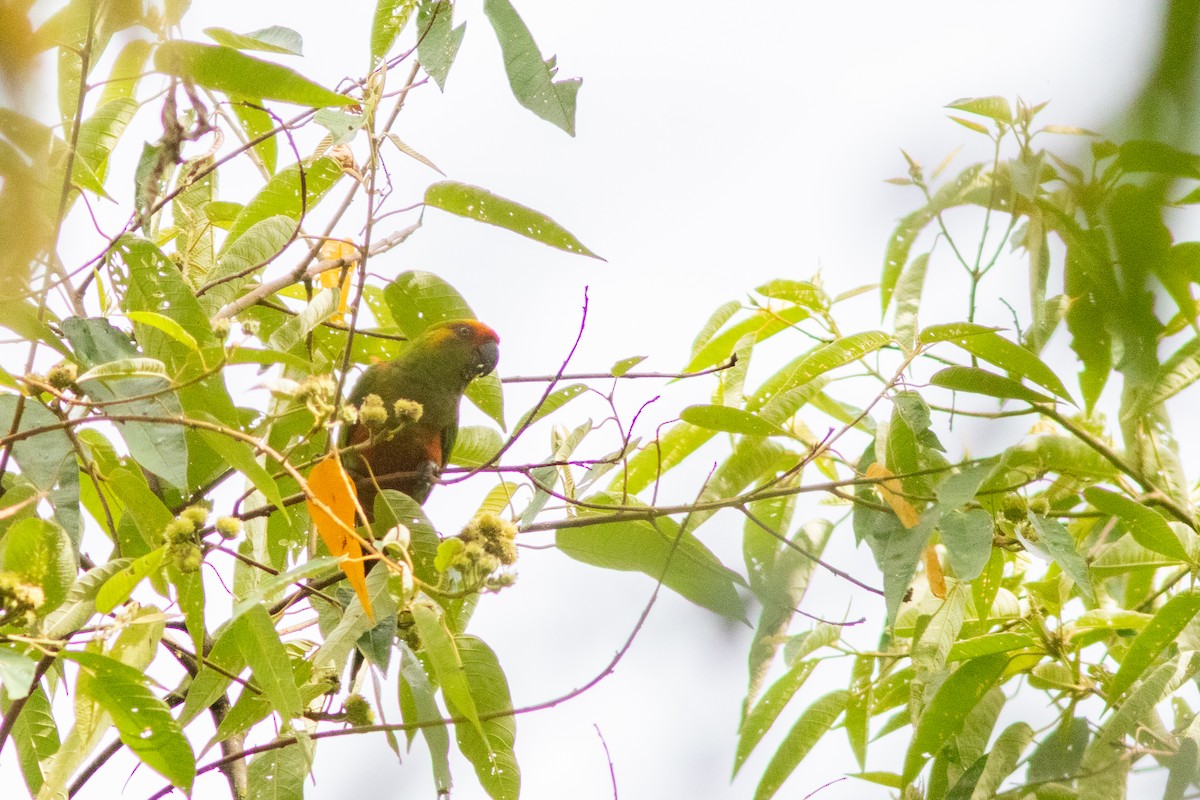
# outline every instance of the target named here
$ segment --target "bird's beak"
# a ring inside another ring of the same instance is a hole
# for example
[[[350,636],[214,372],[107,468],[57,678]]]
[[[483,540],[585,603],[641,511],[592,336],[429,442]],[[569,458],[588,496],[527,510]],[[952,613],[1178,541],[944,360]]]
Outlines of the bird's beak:
[[[479,345],[476,351],[478,358],[476,363],[477,369],[477,375],[484,375],[493,371],[498,363],[499,358],[498,343],[490,340],[484,342]]]

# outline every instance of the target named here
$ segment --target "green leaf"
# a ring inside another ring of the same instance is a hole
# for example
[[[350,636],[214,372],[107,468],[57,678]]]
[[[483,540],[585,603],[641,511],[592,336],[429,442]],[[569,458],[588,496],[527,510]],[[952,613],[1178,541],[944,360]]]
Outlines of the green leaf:
[[[255,725],[273,714],[271,703],[263,695],[250,690],[243,690],[221,721],[211,738],[201,752],[201,756],[218,743],[224,742],[244,731],[248,731]]]
[[[900,775],[893,773],[878,771],[871,771],[857,773],[850,776],[882,786],[898,790],[902,788]]]
[[[278,484],[267,469],[257,461],[254,451],[249,444],[215,431],[207,430],[196,431],[207,445],[213,449],[228,465],[244,475],[265,498],[271,504],[277,508],[283,508],[285,504]],[[210,414],[198,410],[192,414],[196,419],[218,424],[218,420]]]
[[[78,663],[82,669],[78,692],[96,701],[112,718],[122,742],[144,763],[168,779],[174,785],[190,793],[196,770],[195,758],[187,739],[165,703],[151,692],[146,685],[146,676],[138,669],[105,656],[94,653],[62,651],[61,657]]]
[[[1152,671],[1133,691],[1122,705],[1114,711],[1097,732],[1085,752],[1078,770],[1079,796],[1085,798],[1104,798],[1116,796],[1125,785],[1129,761],[1125,759],[1114,759],[1112,754],[1121,748],[1126,737],[1132,734],[1156,705],[1200,670],[1200,654],[1189,652],[1171,660]]]
[[[1004,576],[1004,552],[999,548],[992,548],[991,555],[982,574],[971,582],[971,593],[974,598],[974,604],[980,619],[989,619],[996,606],[996,598],[1000,591],[1000,586]]]
[[[555,412],[572,400],[588,391],[588,385],[581,383],[573,383],[552,392],[536,409],[531,409],[523,415],[516,425],[514,429],[519,431]]]
[[[949,119],[976,133],[987,135],[989,132],[988,128],[984,125],[975,121],[952,115],[948,115]]]
[[[376,623],[367,616],[362,604],[356,596],[350,601],[336,626],[326,634],[325,639],[311,659],[315,669],[333,668],[339,670],[362,636],[374,628]],[[384,619],[396,613],[396,600],[388,588],[388,570],[375,568],[367,577],[369,599],[377,619]]]
[[[97,108],[93,114],[81,124],[78,132],[76,174],[83,168],[103,183],[106,176],[109,157],[138,108],[138,102],[131,98],[118,98]]]
[[[5,695],[10,701],[24,698],[28,696],[32,688],[37,666],[37,662],[10,646],[0,646],[0,685],[3,689]]]
[[[438,722],[442,717],[434,696],[434,689],[420,661],[404,640],[397,643],[401,656],[398,685],[401,711],[406,724]],[[439,724],[425,724],[420,728],[429,749],[436,788],[440,792],[448,794],[452,783],[448,762],[449,740],[446,726]],[[417,731],[409,730],[408,735],[410,744]]]
[[[1018,381],[979,368],[963,366],[953,366],[942,369],[930,378],[931,384],[954,391],[976,394],[1003,399],[1021,400],[1032,404],[1053,402],[1052,398],[1029,389]]]
[[[184,625],[191,638],[194,652],[204,653],[204,645],[208,632],[204,614],[206,605],[203,577],[199,571],[183,572],[173,564],[169,564],[166,571],[168,580],[175,590],[175,601],[184,618]]]
[[[459,429],[448,463],[470,469],[478,468],[493,458],[503,445],[503,439],[493,428],[485,426],[467,426]]]
[[[825,695],[817,700],[803,712],[771,759],[755,791],[754,800],[769,800],[830,728],[845,708],[849,698],[846,690],[838,690]]]
[[[935,755],[950,738],[960,733],[969,713],[1000,678],[1008,661],[1004,654],[997,653],[968,661],[952,673],[940,686],[917,724],[915,733],[906,756],[902,780],[908,786],[917,776],[927,759]]]
[[[970,353],[1021,378],[1030,380],[1068,402],[1074,402],[1057,374],[1031,351],[998,335],[994,329],[969,323],[952,323],[932,326],[921,331],[920,340],[925,345],[946,341],[951,342]]]
[[[289,353],[251,348],[236,348],[230,352],[227,363],[231,365],[250,364],[269,366],[276,364],[283,364],[292,369],[298,370],[302,374],[308,374],[314,365],[306,359]]]
[[[199,344],[194,336],[187,331],[175,320],[154,311],[128,311],[125,316],[133,322],[156,328],[187,347],[194,352],[200,352]]]
[[[502,430],[507,430],[504,419],[502,383],[494,372],[471,381],[463,395],[481,411],[498,424]]]
[[[1169,356],[1161,366],[1140,402],[1128,411],[1132,415],[1138,415],[1176,395],[1196,382],[1200,377],[1200,339],[1191,339]]]
[[[328,140],[329,147],[353,141],[354,138],[367,122],[368,118],[364,115],[348,113],[331,109],[320,109],[313,117],[314,122],[329,131],[332,138]]]
[[[133,562],[126,558],[112,558],[103,565],[95,567],[82,575],[71,585],[62,604],[47,616],[43,624],[44,635],[48,638],[64,638],[85,625],[95,612],[95,598],[101,588],[111,576],[128,567]]]
[[[436,584],[439,577],[434,567],[434,561],[441,538],[418,503],[399,491],[384,489],[377,497],[374,510],[376,531],[385,531],[398,524],[403,524],[409,529],[410,537],[409,551],[412,559],[415,577],[430,584]]]
[[[869,730],[869,720],[874,699],[874,688],[871,679],[875,664],[873,658],[866,656],[856,656],[848,689],[849,695],[843,723],[850,747],[861,769],[865,768]]]
[[[294,30],[283,26],[271,26],[244,34],[239,34],[224,28],[214,27],[205,28],[203,32],[219,44],[241,50],[249,50],[302,56],[303,41],[300,34]]]
[[[757,310],[744,319],[717,334],[704,338],[708,332],[707,328],[701,332],[693,346],[692,358],[682,371],[689,372],[703,370],[729,360],[738,345],[747,334],[753,334],[755,345],[809,317],[811,312],[800,306],[793,306],[777,312]],[[710,323],[724,316],[722,309],[718,309]]]
[[[245,662],[250,666],[256,683],[285,722],[301,714],[304,706],[286,650],[265,607],[261,604],[255,604],[239,617],[235,625],[239,626],[237,637]]]
[[[277,166],[278,152],[278,140],[276,135],[268,135],[276,126],[274,119],[263,109],[261,99],[240,98],[230,100],[230,105],[248,141],[261,139],[251,150],[261,162],[267,174],[274,174]],[[213,200],[205,206],[205,212],[214,225],[228,230],[232,220],[241,206],[227,201],[219,201]]]
[[[461,716],[465,717],[479,736],[486,742],[488,737],[483,729],[459,651],[442,615],[431,606],[419,603],[412,606],[412,614],[420,638],[422,651],[428,656],[435,677],[448,704],[452,704]]]
[[[225,253],[229,252],[233,245],[257,223],[275,216],[283,216],[298,222],[315,207],[328,191],[343,175],[342,169],[334,159],[326,156],[304,164],[293,164],[277,173],[243,208],[234,221],[221,249],[222,263]],[[260,252],[270,246],[265,244],[257,247]]]
[[[163,73],[187,79],[201,86],[235,96],[268,99],[310,107],[343,106],[355,103],[355,99],[325,89],[289,68],[248,56],[230,47],[183,41],[170,41],[158,46],[154,56],[155,69]]]
[[[799,661],[775,682],[763,695],[756,705],[746,714],[739,727],[738,738],[733,771],[734,778],[748,757],[780,715],[784,708],[813,672],[817,661]]]
[[[885,600],[889,623],[894,626],[899,607],[912,582],[918,561],[931,535],[937,515],[929,512],[922,515],[921,523],[910,529],[906,529],[894,513],[879,511],[857,503],[852,513],[855,533],[859,540],[866,540],[883,575]],[[873,502],[874,493],[871,487],[863,485],[856,488],[856,496],[863,500]],[[859,463],[862,471],[874,461],[875,451],[872,443]]]
[[[1096,603],[1096,597],[1089,572],[1087,563],[1078,552],[1075,542],[1069,531],[1058,521],[1030,512],[1027,517],[1039,535],[1039,541],[1034,543],[1024,539],[1027,548],[1048,557],[1060,566],[1064,573],[1076,583],[1086,601],[1090,604]]]
[[[473,726],[459,724],[455,726],[459,748],[474,767],[480,783],[493,800],[518,800],[520,788],[520,773],[514,750],[516,727],[507,679],[494,652],[482,640],[473,636],[460,635],[454,639],[486,737],[481,737]],[[448,699],[447,704],[453,715],[457,715],[454,704]]]
[[[710,551],[690,533],[683,533],[675,546],[678,525],[665,517],[652,522],[642,520],[599,524],[575,528],[560,528],[556,533],[556,545],[567,555],[581,562],[609,569],[641,572],[655,579],[662,577],[663,584],[695,603],[734,620],[743,620],[745,612],[743,605],[734,588],[734,573],[724,567]]]
[[[680,418],[693,425],[710,430],[750,436],[785,436],[790,435],[778,426],[750,412],[726,406],[712,405],[692,405],[680,412]]]
[[[645,360],[647,356],[633,356],[618,361],[611,367],[610,372],[613,377],[621,377],[628,373],[633,368]]]
[[[1119,147],[1116,163],[1119,168],[1126,172],[1137,173],[1146,172],[1183,178],[1200,179],[1200,156],[1180,150],[1162,142],[1149,140],[1131,140],[1122,143]]]
[[[297,231],[297,221],[288,215],[275,215],[255,222],[230,246],[226,248],[215,266],[206,276],[207,286],[211,286],[200,298],[201,305],[210,317],[222,307],[236,298],[243,287],[254,280],[256,271],[266,267],[291,242]]]
[[[925,685],[931,682],[931,678],[942,673],[946,666],[950,649],[959,636],[966,612],[966,583],[955,583],[912,646],[911,658],[916,677],[913,682],[915,694],[919,696],[918,687],[923,693]],[[914,717],[921,713],[921,703],[915,701],[911,704]]]
[[[284,323],[272,333],[267,342],[268,347],[275,350],[288,351],[301,342],[312,330],[338,312],[340,300],[340,291],[334,287],[320,290],[306,306],[297,315],[288,317]]]
[[[43,344],[70,358],[71,353],[34,306],[27,302],[13,299],[0,299],[0,325],[15,333],[27,342]]]
[[[106,410],[113,414],[135,417],[182,417],[182,407],[168,380],[162,377],[138,377],[110,378],[97,377],[79,382],[80,387],[93,399],[107,403]],[[182,489],[187,487],[187,445],[184,426],[178,424],[130,420],[116,424],[136,462],[173,485]],[[101,319],[71,318],[63,322],[64,330],[87,364],[87,358],[77,342],[85,336],[99,334],[108,338],[112,345],[122,342],[131,348],[126,337]],[[93,362],[88,365],[94,368],[104,362]],[[121,402],[125,398],[138,398]]]
[[[374,69],[377,63],[385,58],[408,21],[416,4],[416,0],[378,0],[374,12],[370,37],[370,46],[371,68]]]
[[[410,146],[393,133],[388,133],[386,138],[394,144],[398,150],[442,175],[445,176],[445,172],[438,167],[434,162],[424,155]]]
[[[47,493],[55,511],[55,516],[69,535],[74,547],[78,548],[81,532],[79,505],[80,493],[80,474],[71,437],[59,425],[60,419],[43,405],[32,398],[27,397],[22,400],[14,395],[0,395],[0,428],[6,434],[13,430],[18,408],[22,409],[19,424],[14,426],[17,433],[47,427],[44,432],[12,443],[10,451],[12,458],[20,468],[22,475],[39,491]]]
[[[1028,780],[1032,782],[1045,782],[1072,778],[1077,771],[1089,739],[1090,729],[1089,721],[1082,717],[1066,717],[1056,729],[1043,739],[1031,757],[1028,773]]]
[[[870,331],[847,335],[815,349],[802,360],[789,374],[786,381],[789,386],[800,386],[827,372],[854,362],[892,342],[892,337],[883,331]]]
[[[514,7],[508,0],[484,0],[484,11],[495,31],[503,54],[506,73],[513,93],[520,104],[538,116],[562,129],[571,136],[575,135],[576,96],[582,82],[579,78],[554,81],[557,70],[555,57],[543,60],[535,41]]]
[[[986,758],[984,765],[973,785],[973,790],[963,795],[964,800],[972,800],[976,797],[983,798],[995,797],[1004,781],[1016,768],[1023,753],[1033,739],[1034,732],[1026,722],[1016,722],[1005,729],[997,738]],[[951,795],[947,795],[947,800],[955,800]]]
[[[465,23],[456,28],[452,27],[452,16],[453,4],[448,0],[422,0],[419,6],[418,17],[418,27],[421,33],[418,43],[418,59],[422,67],[438,86],[444,92],[447,77],[465,33]]]
[[[46,694],[40,686],[34,686],[12,727],[11,734],[16,746],[21,769],[31,795],[35,795],[44,783],[43,765],[49,762],[61,746],[59,735]],[[4,714],[8,713],[10,703],[4,703],[0,708]],[[10,700],[15,699],[6,683]]]
[[[718,307],[710,316],[693,341],[690,353],[693,358],[709,343],[719,330],[742,309],[742,304],[737,301],[729,301]]]
[[[124,46],[114,61],[108,79],[104,84],[97,108],[103,107],[116,100],[124,98],[134,98],[137,86],[146,70],[145,65],[152,49],[150,42],[143,39],[134,39]]]
[[[114,379],[131,378],[139,378],[162,379],[169,382],[166,368],[162,361],[153,358],[135,357],[101,364],[78,376],[77,383],[81,385],[94,381],[109,381]]]
[[[247,781],[249,789],[247,800],[302,800],[304,793],[304,783],[310,772],[314,755],[314,745],[306,735],[301,734],[297,743],[269,750],[258,755],[249,764]]]
[[[938,526],[941,532],[942,540],[947,550],[947,561],[956,578],[965,581],[975,580],[981,573],[991,557],[994,526],[992,515],[982,509],[956,510],[943,511]]]
[[[664,435],[646,445],[630,459],[626,468],[614,478],[609,491],[615,493],[625,491],[635,495],[657,481],[661,476],[680,463],[716,435],[715,431],[698,427],[685,422],[681,422],[668,429]]]
[[[819,623],[811,630],[802,632],[787,639],[784,649],[784,659],[789,665],[793,665],[806,658],[824,647],[835,644],[841,636],[841,630],[839,626],[827,623]],[[826,530],[826,538],[832,530],[832,524],[821,520]],[[789,548],[781,554],[781,558],[794,551]]]
[[[159,547],[136,559],[125,568],[111,576],[99,589],[95,597],[95,609],[103,614],[108,614],[118,605],[126,601],[137,586],[144,578],[159,571],[163,565],[166,554],[166,547]]]
[[[816,311],[826,311],[830,306],[829,298],[822,287],[815,283],[808,281],[800,281],[788,279],[774,279],[755,288],[756,292],[770,298],[781,300],[803,306]]]
[[[410,340],[418,337],[430,326],[439,322],[460,319],[476,319],[475,315],[461,294],[451,285],[433,273],[418,271],[407,271],[398,275],[384,290],[384,298],[395,322]]]
[[[977,98],[963,98],[950,103],[945,107],[983,116],[1006,125],[1011,125],[1013,121],[1012,111],[1009,102],[1005,98],[998,96],[989,96]]]
[[[1109,706],[1114,705],[1122,694],[1144,675],[1151,664],[1178,637],[1200,610],[1200,592],[1186,591],[1173,596],[1157,611],[1152,619],[1134,640],[1122,661],[1106,692]]]
[[[482,188],[452,181],[444,181],[430,185],[426,190],[424,200],[427,206],[503,228],[555,248],[598,259],[603,259],[583,245],[576,237],[552,219],[542,213],[492,193]],[[486,0],[488,5],[507,0]]]
[[[235,605],[228,621],[231,624],[243,614],[290,586],[315,575],[328,572],[338,563],[339,559],[331,556],[321,556],[310,559],[288,571],[274,576],[269,576],[259,583],[253,592],[245,596]]]
[[[1166,521],[1160,514],[1138,502],[1116,493],[1093,486],[1083,490],[1083,497],[1094,507],[1103,513],[1114,516],[1122,520],[1135,540],[1144,547],[1178,561],[1193,563],[1192,558]]]
[[[1039,644],[1038,640],[1023,634],[1008,632],[1004,632],[963,639],[955,642],[950,648],[947,658],[949,662],[973,659],[997,653],[1008,653],[1012,651],[1025,649]]]
[[[156,494],[150,489],[144,476],[130,468],[119,467],[112,470],[107,477],[109,486],[125,507],[125,517],[136,527],[137,541],[128,536],[121,540],[123,553],[131,557],[141,555],[162,544],[162,536],[166,527],[175,517]]]
[[[944,210],[966,203],[973,198],[975,192],[990,185],[990,177],[982,164],[975,164],[962,171],[953,181],[944,185],[937,190],[928,205],[904,217],[897,226],[888,243],[880,283],[881,313],[885,313],[891,301],[894,290],[906,264],[911,247],[922,230]]]
[[[17,573],[26,581],[41,588],[44,596],[42,604],[37,610],[40,617],[57,608],[63,603],[77,572],[76,555],[71,541],[64,530],[55,522],[34,517],[29,517],[14,523],[0,540],[0,570]]]
[[[896,288],[896,302],[895,323],[896,339],[908,354],[914,352],[918,344],[918,314],[929,257],[928,252],[912,260],[903,271]]]

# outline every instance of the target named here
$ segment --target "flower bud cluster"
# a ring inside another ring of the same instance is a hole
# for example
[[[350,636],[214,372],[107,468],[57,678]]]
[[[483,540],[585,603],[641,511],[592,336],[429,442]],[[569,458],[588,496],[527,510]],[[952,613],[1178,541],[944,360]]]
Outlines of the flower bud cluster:
[[[202,505],[193,505],[183,510],[165,529],[163,534],[169,563],[181,572],[190,573],[198,571],[203,563],[203,554],[199,543],[198,530],[206,523],[210,510]]]
[[[0,624],[28,627],[36,621],[36,611],[44,604],[44,593],[41,587],[27,582],[22,575],[9,571],[0,571]]]
[[[75,363],[68,361],[62,361],[48,369],[46,376],[46,382],[56,390],[60,392],[74,389],[76,380],[78,376],[78,369]]]
[[[347,697],[344,704],[345,719],[351,726],[358,727],[372,725],[376,722],[373,710],[369,702],[361,694],[355,693]]]
[[[335,413],[337,384],[331,375],[310,375],[300,383],[295,392],[295,399],[305,405],[315,418],[315,427],[322,427]]]
[[[395,401],[391,413],[391,418],[389,422],[389,412],[380,396],[373,393],[366,396],[357,410],[357,420],[375,434],[386,430],[390,433],[417,422],[423,414],[423,406],[418,402],[402,398]]]
[[[467,524],[458,536],[447,539],[439,545],[434,567],[444,573],[452,569],[459,573],[467,587],[483,587],[495,590],[511,585],[515,580],[515,575],[511,573],[492,574],[516,563],[518,555],[515,539],[517,529],[514,524],[488,511],[478,515]]]

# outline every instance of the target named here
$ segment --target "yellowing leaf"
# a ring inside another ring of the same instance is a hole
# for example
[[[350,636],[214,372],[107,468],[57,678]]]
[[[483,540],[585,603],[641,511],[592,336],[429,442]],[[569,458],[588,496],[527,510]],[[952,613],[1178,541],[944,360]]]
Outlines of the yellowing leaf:
[[[873,479],[885,478],[876,485],[876,489],[884,501],[891,507],[906,529],[910,529],[916,526],[920,520],[920,514],[902,495],[901,481],[893,477],[893,473],[880,463],[873,463],[867,468],[866,477]]]
[[[941,599],[945,599],[947,595],[947,589],[943,570],[935,548],[930,546],[923,551],[923,557],[928,583],[932,594]]]
[[[349,264],[349,268],[327,270],[319,274],[319,280],[322,286],[328,288],[338,287],[340,277],[340,295],[337,313],[330,317],[330,321],[343,324],[348,305],[352,271],[356,263],[357,249],[349,243],[335,240],[327,240],[321,245],[320,254],[322,260],[345,259]]]
[[[315,465],[308,476],[308,484],[313,496],[323,504],[329,511],[313,502],[312,498],[306,499],[307,509],[330,553],[335,556],[349,555],[341,563],[341,567],[355,591],[368,617],[373,621],[374,616],[366,585],[365,570],[360,542],[353,532],[354,528],[357,492],[337,456],[330,455]]]

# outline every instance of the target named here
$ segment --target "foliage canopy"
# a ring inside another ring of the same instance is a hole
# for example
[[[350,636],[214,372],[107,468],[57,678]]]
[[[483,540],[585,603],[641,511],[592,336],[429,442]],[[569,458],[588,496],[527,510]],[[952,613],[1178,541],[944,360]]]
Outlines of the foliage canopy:
[[[863,779],[910,798],[1122,798],[1135,764],[1153,761],[1168,771],[1167,797],[1182,798],[1200,775],[1200,723],[1182,691],[1200,672],[1200,545],[1192,491],[1165,405],[1200,379],[1200,331],[1192,285],[1200,282],[1200,242],[1178,240],[1169,211],[1200,202],[1200,156],[1151,137],[1118,141],[1037,121],[1041,107],[985,96],[950,103],[951,118],[992,146],[993,158],[951,172],[910,163],[903,184],[919,198],[887,243],[879,285],[831,296],[819,280],[776,279],[717,309],[699,330],[689,360],[676,375],[638,373],[638,358],[617,360],[607,375],[575,375],[555,364],[538,401],[517,416],[505,407],[507,377],[484,376],[467,396],[494,424],[462,429],[443,482],[487,485],[477,517],[457,536],[446,535],[404,494],[382,492],[365,526],[333,457],[347,376],[442,320],[474,316],[466,296],[430,272],[389,273],[377,259],[418,232],[426,208],[497,226],[574,256],[599,257],[552,217],[468,183],[441,178],[422,189],[392,184],[386,165],[403,157],[440,170],[393,132],[408,93],[430,81],[443,90],[465,31],[449,0],[379,0],[372,19],[366,76],[327,89],[271,57],[302,52],[301,35],[283,26],[245,33],[210,27],[206,43],[173,38],[186,2],[149,10],[133,0],[72,0],[27,37],[25,58],[53,50],[58,64],[57,120],[0,108],[0,222],[14,235],[0,254],[0,324],[22,339],[25,362],[0,368],[0,748],[14,748],[31,797],[73,794],[122,748],[186,793],[200,774],[221,769],[235,797],[300,797],[319,740],[342,735],[425,737],[438,790],[450,790],[449,729],[490,797],[518,797],[517,712],[497,654],[469,629],[473,609],[513,583],[505,560],[483,555],[533,531],[552,531],[561,554],[604,569],[639,572],[708,611],[753,626],[734,775],[774,729],[783,735],[757,781],[756,799],[772,798],[820,740],[840,728]],[[521,106],[573,136],[579,79],[561,79],[508,0],[486,0],[483,13],[498,37],[511,90]],[[668,424],[647,430],[616,398],[632,378],[709,381],[712,402],[681,407]],[[820,570],[884,601],[867,644],[853,621],[823,619],[801,610],[812,578]],[[511,464],[510,447],[545,418],[570,419],[573,400],[589,393],[609,404],[613,419],[554,428],[552,452],[540,463]],[[129,219],[117,236],[96,239],[94,258],[70,261],[82,216],[98,198],[119,202]],[[1028,418],[1027,432],[974,455],[950,436],[959,419],[992,426],[1009,417]],[[831,540],[851,536],[874,555],[879,575],[851,575],[825,556]],[[1023,263],[1026,297],[1006,303],[1012,323],[998,327],[988,282]],[[143,144],[134,175],[110,175],[109,163],[148,119],[161,119],[161,136]],[[728,536],[720,511],[741,515],[743,564],[723,564],[701,537]],[[391,680],[402,723],[375,724],[384,707],[359,693],[370,671]],[[845,301],[877,288],[882,324],[847,333]],[[1007,706],[1030,694],[1046,697],[1052,724],[998,723]],[[959,309],[930,301],[926,283],[955,272],[969,289]],[[246,203],[222,199],[220,177],[247,163],[258,177]],[[240,389],[266,372],[274,391],[266,405],[245,404]],[[806,684],[837,676],[841,685],[788,712]],[[722,447],[716,469],[697,480],[697,455],[713,441]],[[792,357],[751,382],[751,363],[768,363],[780,347]],[[316,151],[301,154],[294,133],[322,130]],[[661,490],[691,492],[687,504],[661,503]],[[1063,134],[1090,142],[1084,151],[1058,146]]]

